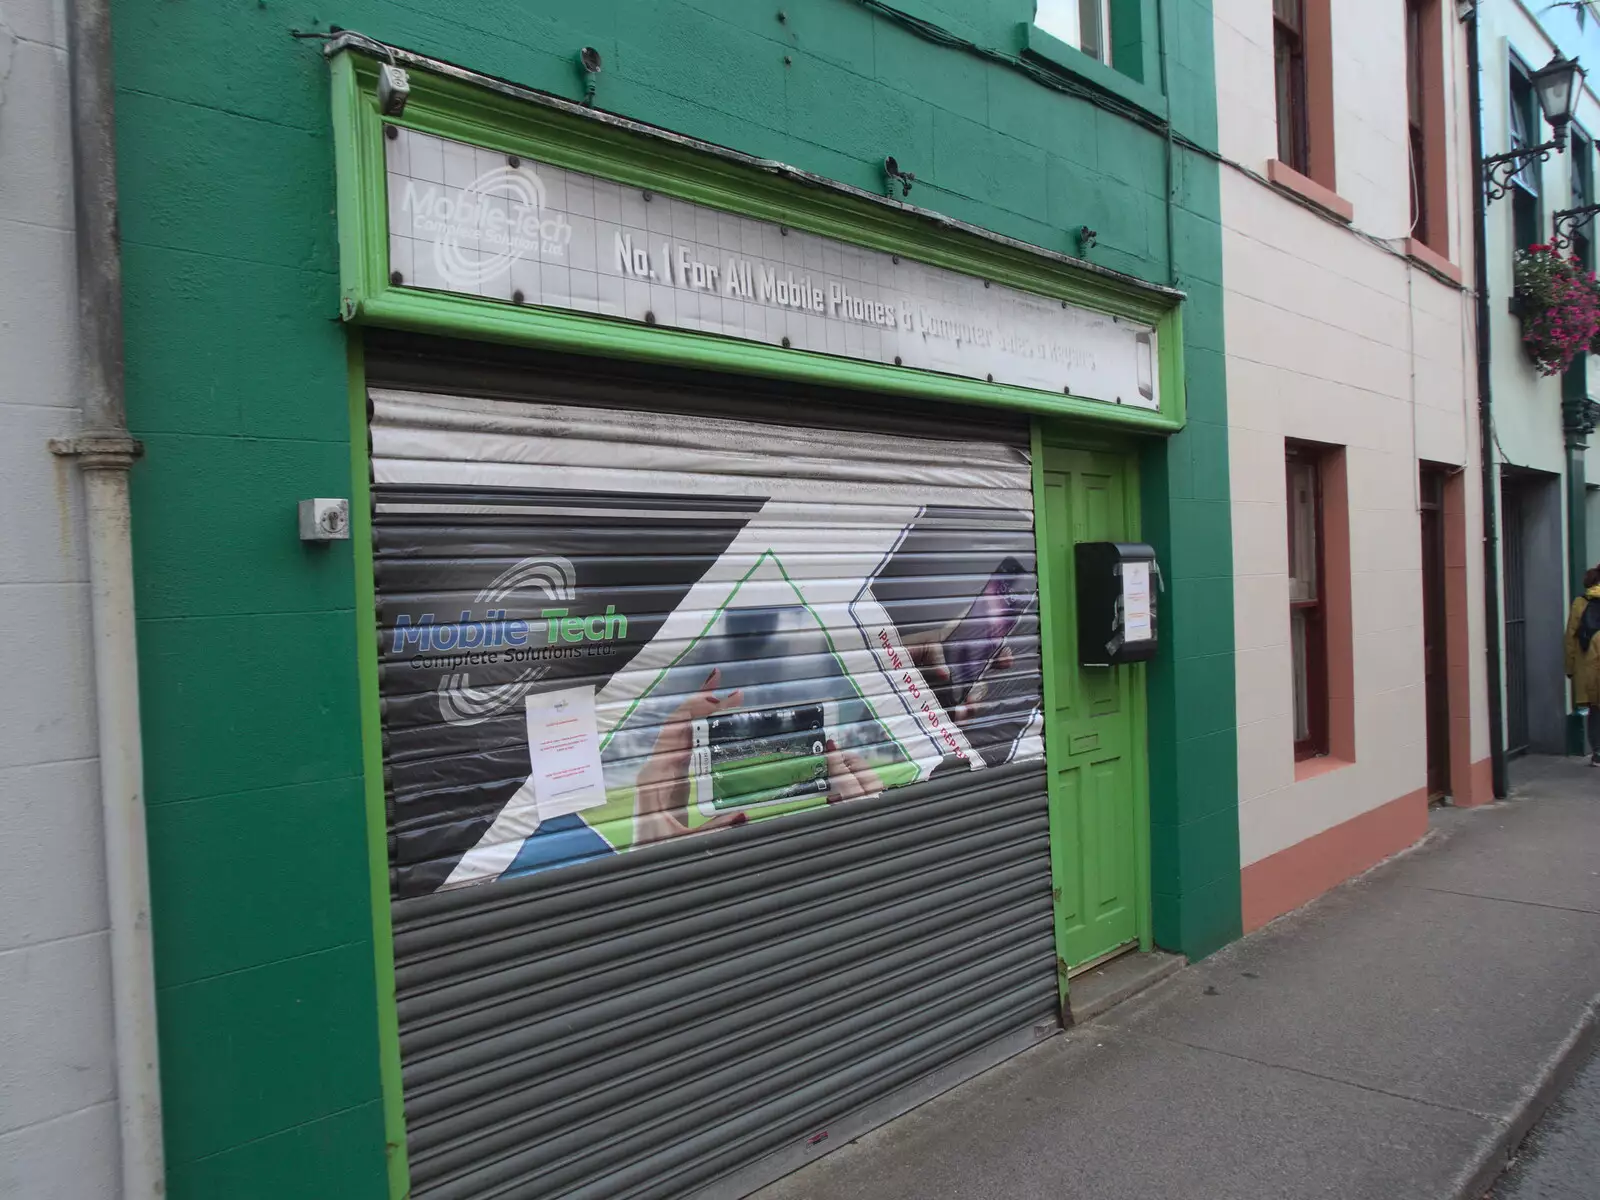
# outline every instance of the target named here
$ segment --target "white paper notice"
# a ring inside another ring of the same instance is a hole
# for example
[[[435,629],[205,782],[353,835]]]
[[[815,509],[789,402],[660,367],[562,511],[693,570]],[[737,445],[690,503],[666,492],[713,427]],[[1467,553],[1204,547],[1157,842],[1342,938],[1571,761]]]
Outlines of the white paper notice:
[[[1148,562],[1125,562],[1122,566],[1124,629],[1124,641],[1129,643],[1149,640],[1152,636],[1150,593],[1150,570]]]
[[[606,801],[592,686],[582,686],[530,695],[526,699],[527,727],[531,761],[531,779],[540,821],[603,805]]]

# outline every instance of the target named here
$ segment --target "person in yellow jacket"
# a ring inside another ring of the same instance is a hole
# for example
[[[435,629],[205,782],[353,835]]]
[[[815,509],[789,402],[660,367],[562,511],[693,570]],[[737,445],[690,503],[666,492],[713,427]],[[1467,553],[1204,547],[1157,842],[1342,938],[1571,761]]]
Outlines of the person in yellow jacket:
[[[1583,581],[1584,594],[1573,601],[1565,637],[1566,673],[1572,681],[1574,711],[1585,714],[1592,766],[1600,766],[1600,564],[1586,571]]]

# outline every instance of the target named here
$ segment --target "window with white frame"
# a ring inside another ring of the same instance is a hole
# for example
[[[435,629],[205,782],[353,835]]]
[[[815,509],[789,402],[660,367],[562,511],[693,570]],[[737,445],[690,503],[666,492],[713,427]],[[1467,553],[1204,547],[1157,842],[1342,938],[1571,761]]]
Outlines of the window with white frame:
[[[1090,56],[1109,65],[1111,61],[1111,0],[1037,0],[1034,24],[1043,31]]]
[[[1542,178],[1538,157],[1534,156],[1523,164],[1512,178],[1513,230],[1516,250],[1544,242],[1540,196]],[[1522,64],[1513,58],[1509,73],[1509,106],[1510,146],[1512,150],[1524,150],[1540,143],[1542,131],[1538,105],[1530,74]]]

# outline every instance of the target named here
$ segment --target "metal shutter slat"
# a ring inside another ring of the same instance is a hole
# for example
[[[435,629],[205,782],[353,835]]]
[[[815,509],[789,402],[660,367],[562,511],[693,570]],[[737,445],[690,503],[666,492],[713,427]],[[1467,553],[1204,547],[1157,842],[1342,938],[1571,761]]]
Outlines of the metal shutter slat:
[[[628,572],[697,574],[718,553],[715,532],[773,510],[786,525],[786,556],[812,585],[838,562],[851,580],[872,565],[849,538],[884,525],[879,508],[927,494],[945,506],[895,567],[914,582],[898,618],[915,622],[921,602],[975,586],[952,568],[951,545],[976,560],[1016,545],[1014,512],[1032,510],[1019,425],[922,415],[902,404],[888,424],[847,397],[793,397],[696,378],[590,377],[558,364],[533,377],[492,353],[452,364],[399,356],[372,360],[373,400],[374,497],[386,772],[395,872],[394,939],[411,1188],[418,1200],[566,1197],[611,1200],[687,1196],[983,1047],[1056,1018],[1056,991],[1045,765],[1041,758],[933,776],[877,795],[483,885],[441,889],[452,849],[472,840],[527,766],[510,719],[458,731],[441,725],[434,686],[391,650],[393,614],[420,605],[472,607],[478,584],[522,560],[518,529],[561,526],[563,512],[629,512],[660,490],[672,518],[641,553],[603,522],[579,569],[628,601],[630,620],[659,624],[681,602],[657,583],[630,586]],[[1022,686],[1038,672],[1037,618],[1011,638]],[[440,577],[460,556],[456,526],[476,521],[484,530],[460,585]],[[829,656],[786,659],[790,680],[833,669]],[[632,474],[608,469],[613,456],[635,464]]]

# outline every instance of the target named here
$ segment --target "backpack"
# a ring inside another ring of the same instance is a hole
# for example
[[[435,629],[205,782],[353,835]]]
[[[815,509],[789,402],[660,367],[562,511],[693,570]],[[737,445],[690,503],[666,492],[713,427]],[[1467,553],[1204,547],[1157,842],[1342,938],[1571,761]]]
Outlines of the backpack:
[[[1600,630],[1600,601],[1591,598],[1588,601],[1577,630],[1577,640],[1581,651],[1587,655],[1592,640]]]

